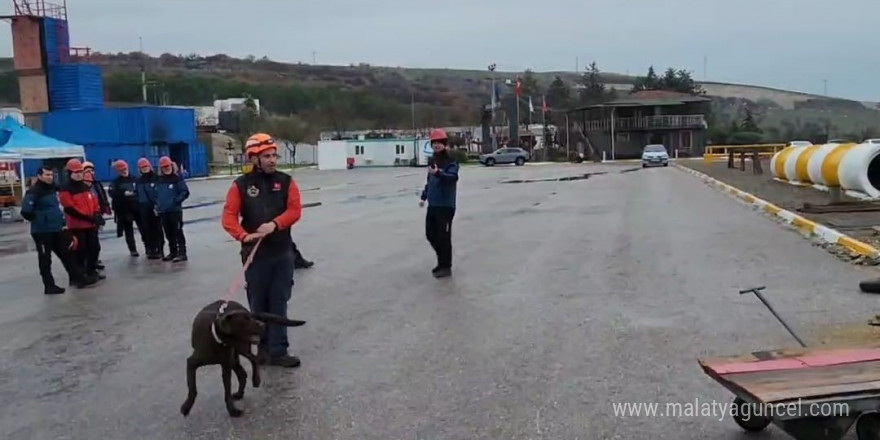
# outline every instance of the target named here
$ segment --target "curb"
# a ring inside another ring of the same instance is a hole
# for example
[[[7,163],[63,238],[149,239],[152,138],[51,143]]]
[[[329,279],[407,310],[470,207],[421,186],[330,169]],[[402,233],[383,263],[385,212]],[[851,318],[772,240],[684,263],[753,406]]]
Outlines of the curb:
[[[876,258],[880,257],[880,250],[864,242],[857,240],[831,228],[807,219],[790,211],[786,210],[741,190],[695,170],[673,163],[674,167],[699,178],[706,183],[714,186],[753,206],[761,208],[764,212],[782,219],[799,230],[812,236],[820,238],[824,242],[841,246],[850,251],[866,257]]]

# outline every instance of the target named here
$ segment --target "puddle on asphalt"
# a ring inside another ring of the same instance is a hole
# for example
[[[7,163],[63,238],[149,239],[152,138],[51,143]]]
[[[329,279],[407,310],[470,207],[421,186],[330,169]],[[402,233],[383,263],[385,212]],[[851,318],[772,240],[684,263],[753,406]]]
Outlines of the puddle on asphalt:
[[[607,172],[596,172],[594,173],[587,173],[579,175],[573,176],[568,176],[553,178],[529,179],[502,180],[500,183],[504,184],[521,183],[551,182],[574,181],[581,180],[585,180],[593,176],[595,176],[607,174]]]
[[[642,167],[638,167],[636,168],[631,168],[622,170],[618,173],[622,174],[630,172],[638,171],[642,169]]]

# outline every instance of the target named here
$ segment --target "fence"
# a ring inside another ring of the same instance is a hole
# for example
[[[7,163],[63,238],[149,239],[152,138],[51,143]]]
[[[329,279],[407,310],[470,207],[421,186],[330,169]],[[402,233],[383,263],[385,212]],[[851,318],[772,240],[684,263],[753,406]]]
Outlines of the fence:
[[[704,162],[727,162],[730,152],[757,152],[760,159],[770,159],[775,154],[785,148],[787,144],[757,144],[753,145],[735,145],[707,146],[703,155]]]

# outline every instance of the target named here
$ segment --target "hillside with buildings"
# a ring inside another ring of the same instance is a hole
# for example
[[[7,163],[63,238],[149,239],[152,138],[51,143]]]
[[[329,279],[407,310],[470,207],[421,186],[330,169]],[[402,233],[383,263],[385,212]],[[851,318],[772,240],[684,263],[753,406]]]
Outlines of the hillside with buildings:
[[[157,105],[209,106],[217,99],[250,95],[259,100],[265,113],[291,121],[297,132],[294,137],[315,141],[321,131],[340,131],[441,126],[472,126],[480,124],[483,109],[490,101],[493,78],[502,94],[512,92],[513,86],[506,81],[524,77],[523,94],[533,98],[536,121],[540,122],[541,96],[548,95],[551,123],[558,123],[561,110],[584,103],[585,75],[572,72],[499,72],[441,69],[414,69],[368,65],[330,66],[282,63],[264,58],[237,59],[220,54],[209,56],[176,56],[167,53],[155,58],[140,53],[118,54],[91,53],[88,58],[74,61],[102,65],[106,101],[112,105],[142,103],[141,67],[146,71],[149,101]],[[875,103],[864,103],[757,86],[716,83],[699,83],[713,102],[713,116],[708,120],[719,129],[737,123],[748,111],[767,135],[767,141],[779,141],[788,136],[813,136],[820,128],[833,137],[858,137],[874,134],[880,126],[880,107]],[[11,59],[1,59],[0,67],[0,100],[13,107],[18,102],[18,86]],[[626,95],[638,77],[600,72],[598,76],[607,89],[617,90],[616,96]]]

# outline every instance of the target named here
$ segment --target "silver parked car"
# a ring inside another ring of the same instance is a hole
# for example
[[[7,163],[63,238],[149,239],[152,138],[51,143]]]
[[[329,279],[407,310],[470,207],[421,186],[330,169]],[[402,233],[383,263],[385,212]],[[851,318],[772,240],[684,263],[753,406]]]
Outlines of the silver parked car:
[[[646,146],[645,145],[642,156],[642,167],[644,168],[650,166],[657,166],[661,165],[665,167],[668,166],[669,157],[665,146],[661,144],[650,144]]]
[[[479,156],[479,162],[487,166],[493,166],[497,164],[515,163],[517,166],[521,166],[531,158],[529,152],[521,148],[506,147],[487,154],[483,154]]]

